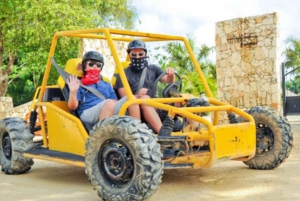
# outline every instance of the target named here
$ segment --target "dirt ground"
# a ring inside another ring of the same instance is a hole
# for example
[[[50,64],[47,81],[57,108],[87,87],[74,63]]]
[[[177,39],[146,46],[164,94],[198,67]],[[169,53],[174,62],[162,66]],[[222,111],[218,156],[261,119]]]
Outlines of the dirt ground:
[[[241,162],[235,161],[219,161],[212,167],[208,169],[201,169],[197,170],[191,169],[165,170],[163,177],[163,181],[156,193],[148,201],[156,201],[160,200],[167,201],[194,201],[205,200],[209,201],[220,200],[228,200],[232,201],[237,200],[251,201],[256,200],[261,201],[270,200],[275,201],[279,200],[281,201],[300,200],[300,170],[299,166],[300,158],[300,122],[291,122],[294,136],[294,145],[290,157],[279,167],[273,170],[251,170]],[[0,172],[0,201],[6,201],[89,201],[96,201],[100,199],[88,181],[83,168],[60,164],[52,162],[47,162],[35,159],[35,163],[32,168],[28,173],[21,175],[6,175]]]

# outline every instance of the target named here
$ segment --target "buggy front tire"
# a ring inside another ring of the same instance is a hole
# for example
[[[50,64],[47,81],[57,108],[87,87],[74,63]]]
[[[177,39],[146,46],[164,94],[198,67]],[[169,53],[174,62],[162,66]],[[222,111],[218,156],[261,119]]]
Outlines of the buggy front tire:
[[[30,170],[33,164],[33,160],[30,158],[24,157],[23,154],[26,151],[32,149],[34,145],[33,140],[33,134],[31,134],[28,127],[23,119],[19,118],[6,118],[0,121],[0,161],[1,169],[4,173],[9,174],[21,174],[26,172]]]
[[[273,169],[277,167],[282,164],[289,155],[292,149],[293,137],[291,131],[291,127],[286,118],[280,115],[278,111],[275,108],[258,106],[246,111],[254,118],[256,126],[256,153],[254,157],[244,163],[252,169],[261,169],[259,170]],[[240,122],[246,121],[243,118],[239,117],[238,120]]]
[[[142,200],[146,199],[150,196],[157,190],[158,186],[161,182],[163,171],[163,166],[162,155],[160,151],[160,146],[157,142],[157,138],[149,128],[138,120],[127,116],[115,116],[105,119],[96,124],[91,132],[86,144],[85,165],[85,169],[88,179],[92,184],[94,189],[103,200],[120,200],[125,201]]]

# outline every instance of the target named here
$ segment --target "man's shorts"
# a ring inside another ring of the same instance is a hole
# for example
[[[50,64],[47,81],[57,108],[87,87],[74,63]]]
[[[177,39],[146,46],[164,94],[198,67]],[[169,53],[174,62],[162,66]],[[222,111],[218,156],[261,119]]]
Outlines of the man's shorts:
[[[98,104],[88,109],[84,110],[80,117],[81,120],[85,123],[89,124],[94,125],[99,121],[99,117],[105,104],[107,100],[104,100]],[[118,101],[117,101],[115,106],[114,115],[117,115],[121,107],[126,101],[127,100],[126,96],[124,97]]]

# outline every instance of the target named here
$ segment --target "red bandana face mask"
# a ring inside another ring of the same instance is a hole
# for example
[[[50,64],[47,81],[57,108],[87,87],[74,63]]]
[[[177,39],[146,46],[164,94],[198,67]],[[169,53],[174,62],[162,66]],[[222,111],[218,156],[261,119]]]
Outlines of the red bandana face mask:
[[[98,83],[96,82],[100,81],[100,69],[91,69],[85,72],[87,73],[84,76],[83,74],[82,80],[81,80],[84,85],[88,85]]]

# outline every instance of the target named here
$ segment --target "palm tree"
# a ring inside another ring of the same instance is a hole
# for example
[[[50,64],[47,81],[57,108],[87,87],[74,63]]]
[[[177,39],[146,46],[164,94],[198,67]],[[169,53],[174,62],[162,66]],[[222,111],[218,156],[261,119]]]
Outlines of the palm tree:
[[[290,80],[286,82],[286,88],[291,91],[292,91],[297,94],[300,92],[300,75],[299,77],[300,69],[300,40],[291,37],[286,40],[286,44],[290,44],[289,45],[285,50],[283,53],[284,54],[286,58],[285,62],[285,66],[287,69],[291,68],[295,69],[291,74],[293,75],[293,79]]]
[[[169,65],[175,64],[173,65],[175,65],[182,70],[189,72],[194,70],[192,63],[189,57],[189,55],[185,47],[182,43],[176,42],[171,42],[162,48],[170,55],[168,59],[169,61]],[[195,48],[195,41],[191,38],[189,36],[188,41],[193,51]]]
[[[204,87],[199,81],[199,77],[197,72],[193,64],[185,47],[182,43],[178,42],[171,42],[164,46],[163,45],[163,49],[167,52],[169,56],[165,57],[164,62],[159,62],[164,70],[168,66],[174,67],[181,76],[183,81],[183,92],[190,93],[198,96],[202,92],[204,92]],[[204,74],[211,89],[213,94],[216,95],[217,88],[216,83],[216,66],[208,58],[210,54],[214,51],[214,47],[209,47],[203,44],[200,48],[196,47],[195,39],[189,36],[188,37],[188,42],[190,45]]]
[[[286,48],[284,52],[283,53],[286,57],[286,59],[285,64],[286,68],[299,67],[300,65],[300,40],[291,37],[286,40],[286,44],[290,44],[290,46]],[[300,71],[294,71],[296,72],[300,72]]]
[[[288,80],[286,83],[286,89],[296,94],[300,94],[300,77],[299,75],[297,76],[293,79],[292,80]]]

